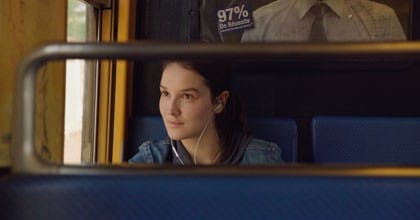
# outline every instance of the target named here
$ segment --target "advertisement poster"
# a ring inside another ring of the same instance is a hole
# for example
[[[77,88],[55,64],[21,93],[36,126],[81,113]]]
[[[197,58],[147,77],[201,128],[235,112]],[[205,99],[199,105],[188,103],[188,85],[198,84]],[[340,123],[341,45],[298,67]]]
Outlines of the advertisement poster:
[[[411,0],[288,0],[202,0],[201,5],[200,29],[202,41],[209,42],[308,42],[349,42],[384,41],[402,41],[410,39]]]

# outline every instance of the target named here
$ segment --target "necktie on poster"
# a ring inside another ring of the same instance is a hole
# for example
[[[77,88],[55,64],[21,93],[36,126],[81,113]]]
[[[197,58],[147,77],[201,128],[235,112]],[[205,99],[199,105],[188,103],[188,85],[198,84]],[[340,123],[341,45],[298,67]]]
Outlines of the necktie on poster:
[[[310,11],[314,16],[314,21],[312,25],[311,30],[309,37],[309,41],[319,42],[323,42],[327,41],[325,30],[323,23],[324,13],[326,9],[326,5],[323,3],[315,3],[317,4],[313,5]]]

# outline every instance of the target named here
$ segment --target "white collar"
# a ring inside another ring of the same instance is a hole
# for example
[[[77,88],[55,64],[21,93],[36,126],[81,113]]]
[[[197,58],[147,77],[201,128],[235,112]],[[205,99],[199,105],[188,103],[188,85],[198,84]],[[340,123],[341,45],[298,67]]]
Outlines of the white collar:
[[[299,16],[301,20],[308,12],[313,5],[320,1],[324,2],[330,9],[340,17],[343,17],[344,14],[345,0],[297,0],[296,4],[296,8],[298,12]]]

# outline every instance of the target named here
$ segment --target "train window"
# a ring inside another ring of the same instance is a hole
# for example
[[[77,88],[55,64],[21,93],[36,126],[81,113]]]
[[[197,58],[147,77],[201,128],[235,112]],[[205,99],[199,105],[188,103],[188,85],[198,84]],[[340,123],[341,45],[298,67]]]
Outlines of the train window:
[[[82,60],[72,60],[73,64],[67,65],[68,77],[66,84],[67,89],[66,118],[66,130],[64,152],[64,163],[78,164],[95,162],[100,163],[117,162],[121,161],[122,144],[124,136],[124,105],[127,76],[130,66],[127,62],[114,60],[98,60],[94,61]],[[95,41],[106,42],[122,42],[133,38],[131,33],[134,23],[131,16],[135,3],[128,1],[94,0],[70,0],[69,4],[68,27],[68,42],[91,42]]]
[[[97,67],[96,62],[76,59],[66,61],[66,69],[65,126],[64,151],[64,163],[78,164],[84,162],[91,162],[93,159],[93,149],[95,145],[94,135],[95,105],[97,81],[96,71]],[[95,41],[97,38],[97,15],[94,6],[79,0],[68,0],[67,38],[68,42],[80,42]]]

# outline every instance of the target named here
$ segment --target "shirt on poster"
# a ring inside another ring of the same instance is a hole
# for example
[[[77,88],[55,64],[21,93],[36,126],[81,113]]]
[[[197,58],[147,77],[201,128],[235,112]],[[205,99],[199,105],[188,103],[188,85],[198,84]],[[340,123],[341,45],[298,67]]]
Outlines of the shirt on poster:
[[[323,22],[326,36],[328,41],[378,41],[407,40],[404,31],[393,9],[383,4],[367,0],[323,0],[328,9],[325,12]],[[245,31],[241,40],[243,42],[260,42],[283,41],[296,41],[300,42],[308,40],[314,18],[310,11],[311,7],[320,0],[278,0],[261,7],[253,12],[254,18],[255,28]]]

